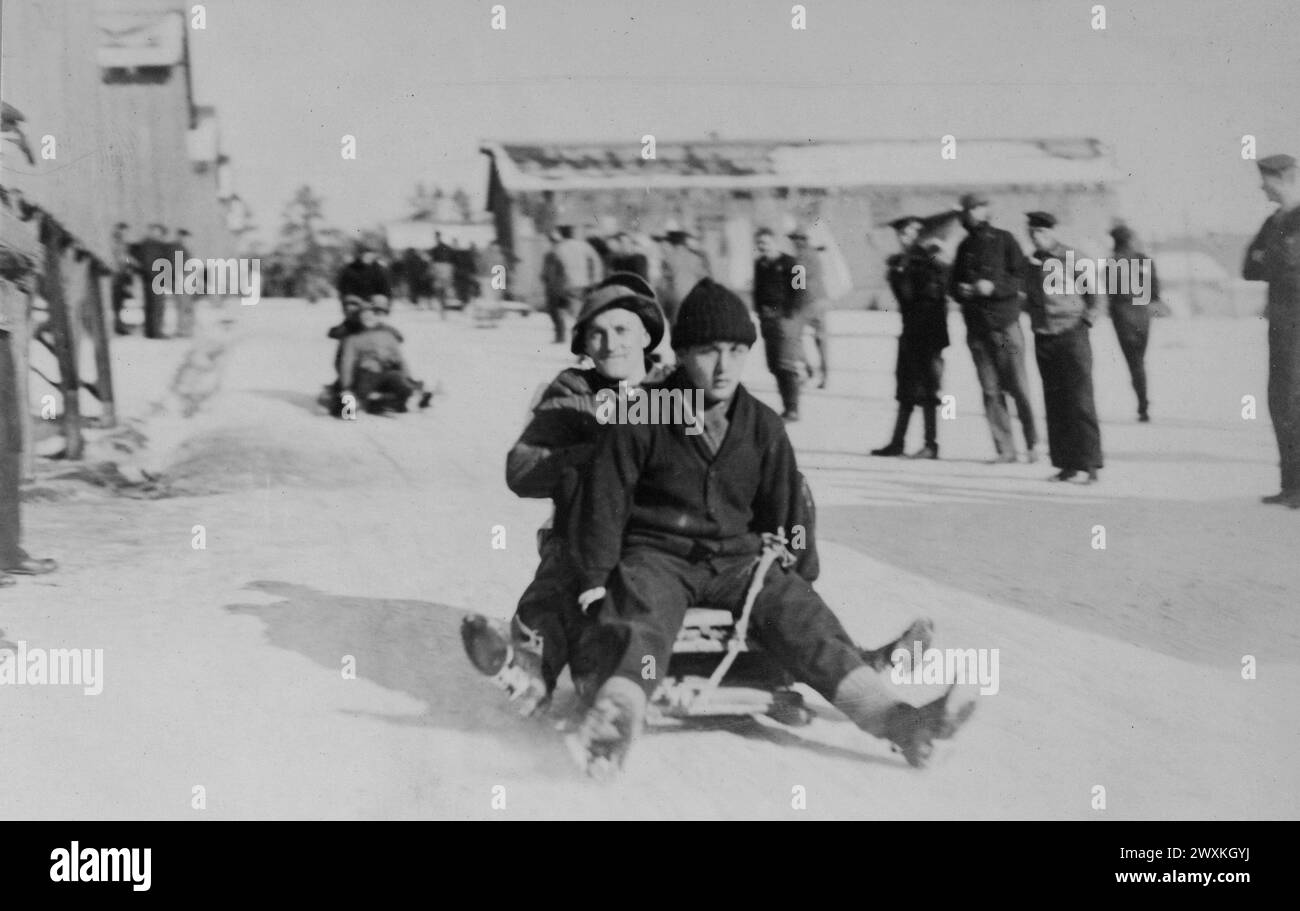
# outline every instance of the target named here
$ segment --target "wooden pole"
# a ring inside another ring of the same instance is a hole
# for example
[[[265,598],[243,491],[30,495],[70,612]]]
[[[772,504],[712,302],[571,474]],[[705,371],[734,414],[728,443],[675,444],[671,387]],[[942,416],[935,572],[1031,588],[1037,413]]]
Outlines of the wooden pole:
[[[34,478],[35,462],[34,427],[30,405],[30,363],[31,317],[34,292],[30,291],[22,295],[23,311],[16,323],[12,339],[14,346],[17,381],[16,385],[22,430],[21,478],[26,482]]]
[[[94,345],[96,365],[96,391],[101,404],[101,427],[110,428],[116,426],[115,403],[113,387],[109,341],[112,329],[105,308],[105,301],[112,299],[104,294],[105,283],[109,280],[108,275],[101,275],[97,262],[92,258],[87,260],[87,284],[86,311]]]
[[[83,457],[84,443],[82,436],[79,396],[81,386],[77,361],[77,338],[62,278],[63,232],[47,222],[42,227],[45,269],[42,281],[42,294],[49,308],[51,327],[54,334],[60,372],[60,385],[63,398],[63,424],[66,449],[65,457],[70,460],[79,460]]]

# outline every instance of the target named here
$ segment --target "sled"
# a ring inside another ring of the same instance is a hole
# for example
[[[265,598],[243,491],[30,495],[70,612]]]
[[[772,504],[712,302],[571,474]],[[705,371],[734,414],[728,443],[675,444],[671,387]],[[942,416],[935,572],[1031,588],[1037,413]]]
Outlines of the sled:
[[[792,688],[794,680],[749,639],[748,632],[753,605],[772,563],[791,558],[781,539],[765,535],[765,545],[753,573],[739,617],[728,610],[694,607],[688,609],[673,648],[665,678],[651,698],[645,719],[650,726],[688,722],[692,720],[765,716],[788,726],[805,726],[815,717],[805,705],[802,695]]]

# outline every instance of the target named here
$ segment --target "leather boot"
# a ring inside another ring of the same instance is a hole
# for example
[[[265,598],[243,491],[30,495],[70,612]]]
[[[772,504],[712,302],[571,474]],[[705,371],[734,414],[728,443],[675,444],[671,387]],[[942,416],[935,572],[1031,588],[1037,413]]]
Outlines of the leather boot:
[[[895,425],[890,443],[883,447],[871,451],[872,456],[898,456],[904,453],[904,443],[913,407],[899,403]]]

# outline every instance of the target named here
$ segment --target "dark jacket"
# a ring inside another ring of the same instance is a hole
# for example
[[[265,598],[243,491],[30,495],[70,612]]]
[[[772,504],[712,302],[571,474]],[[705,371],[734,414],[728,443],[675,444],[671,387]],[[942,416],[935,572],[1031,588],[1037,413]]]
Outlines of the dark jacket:
[[[1028,260],[1029,268],[1025,281],[1026,306],[1034,333],[1042,335],[1054,335],[1074,329],[1084,322],[1090,327],[1098,320],[1099,298],[1095,293],[1070,292],[1068,283],[1072,278],[1065,268],[1066,258],[1069,248],[1059,242],[1049,251],[1035,250]],[[1053,291],[1048,280],[1054,275],[1061,279],[1064,288]],[[1076,262],[1088,258],[1075,249],[1074,258]]]
[[[601,437],[571,509],[568,538],[584,591],[605,585],[626,545],[646,545],[685,557],[702,558],[712,554],[759,554],[762,532],[789,531],[805,519],[801,477],[781,418],[742,387],[738,387],[731,405],[726,437],[715,455],[700,435],[687,435],[685,426],[674,424],[611,424]],[[668,382],[685,388],[685,381],[679,371]]]
[[[947,294],[950,268],[934,255],[917,246],[907,251],[891,256],[888,261],[887,281],[898,303],[902,320],[902,337],[926,348],[945,349],[950,343],[947,325]]]
[[[770,260],[757,258],[754,265],[753,296],[754,309],[761,319],[778,319],[791,316],[798,312],[802,298],[793,286],[793,270],[797,263],[792,256],[782,253]]]
[[[637,253],[611,255],[609,259],[609,271],[614,272],[631,272],[647,279],[649,278],[649,269],[647,257],[643,254]]]
[[[1268,282],[1268,318],[1272,321],[1300,322],[1300,206],[1287,213],[1275,213],[1266,220],[1248,249],[1242,273],[1244,279]]]
[[[970,331],[983,332],[1004,329],[1018,321],[1020,312],[1019,295],[1025,270],[1025,257],[1018,242],[1011,233],[984,223],[973,228],[958,246],[950,276],[950,294],[960,305]],[[973,285],[981,279],[992,281],[994,287],[991,295],[985,298],[976,294],[964,295],[958,290],[961,284]]]
[[[398,337],[390,327],[382,325],[344,337],[339,369],[340,390],[348,390],[354,385],[357,369],[378,372],[397,369],[405,375],[409,374]]]
[[[342,269],[338,277],[337,288],[340,299],[348,295],[356,295],[367,301],[376,294],[391,298],[392,294],[391,283],[386,270],[378,262],[367,264],[359,260],[353,260]]]

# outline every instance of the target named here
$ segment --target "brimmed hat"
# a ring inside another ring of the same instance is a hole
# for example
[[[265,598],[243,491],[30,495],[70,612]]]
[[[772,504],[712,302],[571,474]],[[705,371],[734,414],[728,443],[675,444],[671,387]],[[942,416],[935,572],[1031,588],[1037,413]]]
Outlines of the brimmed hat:
[[[969,192],[961,196],[959,201],[960,205],[963,210],[969,210],[975,207],[989,205],[989,198],[984,194],[980,192]]]
[[[1042,211],[1033,211],[1025,213],[1030,228],[1054,228],[1057,224],[1057,219],[1050,213]]]
[[[599,314],[613,308],[627,309],[640,318],[650,337],[646,350],[654,350],[663,339],[666,323],[666,318],[649,283],[638,274],[630,272],[615,272],[608,276],[586,295],[581,312],[573,328],[571,350],[574,355],[584,355],[584,337],[586,326]]]
[[[702,278],[682,300],[673,330],[673,346],[682,349],[719,342],[734,342],[751,346],[757,341],[757,334],[747,307],[739,297],[724,286],[708,278]]]
[[[896,231],[901,231],[909,225],[914,224],[924,227],[925,221],[921,217],[913,215],[905,215],[888,222],[888,226]]]
[[[1260,172],[1267,175],[1278,176],[1296,167],[1297,162],[1293,156],[1285,154],[1277,154],[1258,160],[1257,165]]]

